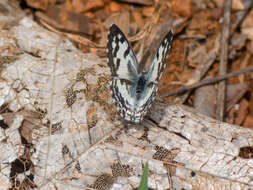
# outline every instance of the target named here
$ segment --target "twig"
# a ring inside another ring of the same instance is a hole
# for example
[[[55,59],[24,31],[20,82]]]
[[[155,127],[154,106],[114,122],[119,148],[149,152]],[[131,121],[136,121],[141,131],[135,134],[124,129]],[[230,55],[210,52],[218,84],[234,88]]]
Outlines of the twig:
[[[201,34],[197,34],[195,35],[181,35],[180,34],[179,39],[198,39],[199,40],[206,39],[206,36]]]
[[[247,73],[253,71],[253,66],[249,67],[247,67],[247,68],[232,72],[226,74],[211,78],[205,79],[199,82],[194,84],[181,87],[170,91],[161,95],[161,97],[167,97],[169,96],[181,94],[187,91],[198,88],[203,86],[212,84],[229,78],[232,77],[245,73]]]
[[[228,52],[228,43],[230,35],[230,22],[231,8],[232,0],[226,0],[224,4],[224,21],[222,29],[221,40],[221,52],[219,68],[219,74],[221,75],[226,73],[227,72]],[[224,115],[225,106],[226,88],[226,81],[221,81],[218,86],[217,103],[216,115],[216,119],[223,121]]]

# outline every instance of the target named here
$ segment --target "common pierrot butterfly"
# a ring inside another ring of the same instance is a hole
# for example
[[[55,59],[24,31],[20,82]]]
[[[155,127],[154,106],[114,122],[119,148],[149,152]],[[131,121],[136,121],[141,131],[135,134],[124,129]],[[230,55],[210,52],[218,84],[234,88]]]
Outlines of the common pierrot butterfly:
[[[114,100],[120,115],[125,121],[133,123],[140,123],[154,100],[157,93],[158,86],[158,82],[166,65],[166,57],[171,47],[171,44],[173,37],[172,31],[169,31],[160,44],[147,71],[139,73],[138,70],[138,62],[129,42],[121,30],[114,24],[109,28],[107,47],[108,65],[110,68],[112,78],[111,81],[110,87],[113,100]]]

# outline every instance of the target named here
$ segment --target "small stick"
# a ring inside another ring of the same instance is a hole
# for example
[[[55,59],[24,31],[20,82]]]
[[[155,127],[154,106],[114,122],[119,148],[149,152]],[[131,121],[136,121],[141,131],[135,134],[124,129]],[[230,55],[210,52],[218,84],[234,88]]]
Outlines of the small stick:
[[[245,73],[247,73],[253,71],[253,66],[249,66],[251,67],[247,67],[247,68],[232,72],[222,75],[220,75],[216,77],[205,79],[199,82],[194,84],[181,87],[177,88],[165,93],[161,94],[161,97],[167,97],[169,96],[181,94],[187,91],[198,88],[203,86],[212,84],[229,78],[232,77]]]
[[[221,43],[220,48],[221,46],[221,52],[219,68],[219,75],[221,75],[227,73],[228,52],[229,41],[230,33],[230,20],[231,10],[232,0],[226,0],[224,4],[224,20],[222,30],[221,39]],[[216,114],[216,119],[222,121],[223,121],[224,115],[225,106],[226,90],[226,81],[220,81],[218,85],[217,103]]]

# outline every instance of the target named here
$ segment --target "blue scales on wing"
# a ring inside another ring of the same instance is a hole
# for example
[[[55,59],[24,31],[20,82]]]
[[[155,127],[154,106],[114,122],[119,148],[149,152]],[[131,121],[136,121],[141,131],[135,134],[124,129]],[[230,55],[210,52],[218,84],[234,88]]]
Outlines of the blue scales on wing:
[[[173,36],[171,31],[167,34],[159,46],[155,55],[151,63],[147,72],[138,73],[138,62],[129,42],[123,33],[116,25],[112,25],[109,30],[107,47],[108,65],[110,67],[112,78],[110,87],[111,89],[111,93],[121,117],[126,121],[134,123],[140,123],[154,100],[157,92],[158,86],[158,82],[166,65],[165,60],[171,45],[172,38]]]

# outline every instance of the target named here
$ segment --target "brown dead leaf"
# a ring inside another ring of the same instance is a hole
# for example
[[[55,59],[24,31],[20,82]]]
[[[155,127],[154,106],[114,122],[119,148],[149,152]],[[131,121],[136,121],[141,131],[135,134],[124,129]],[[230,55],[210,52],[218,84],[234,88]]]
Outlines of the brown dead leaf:
[[[197,12],[197,13],[193,15],[193,17],[190,22],[189,26],[187,29],[187,33],[188,35],[201,34],[206,35],[212,33],[212,32],[215,33],[218,27],[219,29],[220,25],[220,24],[212,19],[211,14],[212,11],[207,9],[208,10]]]
[[[231,109],[229,111],[226,116],[225,121],[228,123],[234,124],[234,123],[236,116],[236,115],[238,111],[238,105],[235,106]]]
[[[229,52],[229,59],[233,60],[234,59],[238,57],[238,53],[241,49],[245,47],[246,43],[247,37],[241,33],[236,33],[238,32],[234,33],[230,41],[231,47],[230,45]],[[245,58],[246,59],[242,58],[244,59],[243,62],[247,63],[247,59]],[[239,67],[242,68],[244,67]]]
[[[39,112],[27,111],[20,111],[22,112],[12,113],[3,113],[1,114],[4,120],[4,123],[8,126],[10,126],[13,122],[16,116],[18,115],[22,115],[24,119],[23,120],[21,127],[19,129],[21,135],[26,141],[26,143],[32,144],[33,141],[35,136],[34,134],[34,130],[37,130],[43,126],[40,120],[42,118],[40,118],[41,116]],[[48,129],[47,126],[46,128]]]
[[[214,8],[213,10],[212,8],[211,15],[210,13],[211,18],[218,20],[219,19],[223,16],[223,9],[221,8]]]
[[[235,120],[235,124],[238,125],[242,125],[242,124],[244,121],[248,113],[249,103],[246,99],[243,99],[240,103],[240,104],[237,117]]]
[[[243,83],[238,83],[236,84],[229,84],[227,85],[226,94],[226,110],[228,110],[232,108],[232,106],[234,106],[245,94],[248,90],[248,85]]]
[[[146,5],[153,5],[153,0],[119,0],[119,1],[133,4]]]
[[[247,43],[246,46],[248,52],[252,54],[250,55],[253,55],[253,41],[250,41],[250,43]],[[252,59],[251,57],[250,60]],[[253,62],[252,60],[251,62]]]
[[[250,27],[242,29],[242,33],[246,35],[248,38],[248,39],[253,40],[253,27]]]
[[[241,26],[242,33],[246,35],[248,38],[249,39],[253,40],[253,8],[248,15],[246,17],[243,22]]]
[[[247,52],[241,63],[240,68],[240,69],[244,69],[248,66],[249,60],[251,55]],[[242,75],[238,76],[240,82],[243,83],[245,80],[245,75]]]
[[[86,12],[92,10],[99,9],[97,8],[102,8],[104,6],[104,2],[101,0],[73,0],[71,1],[67,1],[67,10],[77,12],[77,13]]]
[[[185,45],[185,41],[176,39],[174,39],[173,42],[171,50],[168,57],[168,62],[163,74],[159,83],[159,92],[162,94],[173,88],[177,88],[176,87],[175,85],[170,85],[169,82],[172,81],[178,81],[179,77],[178,75],[180,75],[180,82],[185,82],[191,72],[185,73],[185,71],[183,75],[179,68],[182,67],[180,68],[184,67],[184,53],[181,51],[184,49]]]
[[[111,13],[112,12],[117,12],[121,10],[122,8],[122,7],[119,3],[112,1],[111,1],[109,5]]]
[[[245,7],[243,3],[243,0],[232,0],[232,10],[243,10]],[[224,1],[226,0],[213,0],[219,8],[223,8],[224,5]]]
[[[40,126],[35,124],[34,123],[30,121],[25,119],[22,124],[22,125],[20,129],[20,133],[22,136],[22,137],[26,139],[27,143],[32,144],[33,140],[33,136],[32,135],[34,132],[34,130],[38,130],[39,131]]]
[[[123,11],[125,12],[118,12],[113,14],[105,20],[104,24],[108,29],[112,24],[116,24],[122,31],[126,36],[128,35],[129,31],[130,15],[128,11]],[[100,44],[106,44],[107,38],[107,31],[105,31],[102,35],[103,37],[101,39]]]
[[[49,8],[45,15],[47,19],[46,22],[58,29],[65,30],[63,31],[68,31],[76,33],[84,34],[88,35],[92,35],[94,33],[95,27],[95,26],[90,18],[82,14],[76,13],[77,12],[68,11],[62,8],[59,8],[54,6]],[[42,13],[41,13],[42,15],[44,14]]]
[[[246,28],[251,27],[253,26],[253,8],[246,17],[243,22],[241,26],[242,29]]]
[[[108,28],[113,24],[115,24],[120,28],[123,33],[127,35],[129,31],[130,15],[128,11],[123,11],[125,12],[118,12],[113,14],[108,17],[104,23],[104,25]]]
[[[186,17],[191,17],[193,13],[192,10],[192,0],[172,0],[170,1],[171,9],[171,10],[181,16]]]
[[[249,114],[253,116],[253,95],[251,92],[249,100]],[[252,91],[252,86],[250,90]]]
[[[46,10],[48,9],[50,5],[54,5],[56,2],[56,0],[26,0],[27,5],[29,5],[31,7],[38,9]]]
[[[90,53],[96,54],[97,48],[90,48]]]
[[[150,17],[152,16],[155,8],[153,7],[144,7],[142,12],[143,16]]]
[[[94,17],[100,20],[100,21],[104,21],[109,17],[109,13],[104,9],[99,9],[101,10],[96,11],[94,15],[96,16]]]
[[[135,11],[134,13],[133,11],[133,15],[135,22],[136,24],[137,22],[138,28],[142,28],[144,25],[144,21],[142,16],[140,12],[139,11]]]
[[[14,119],[14,114],[12,113],[3,113],[0,115],[4,118],[2,119],[1,120],[1,128],[4,128],[5,129],[9,127],[12,123]]]
[[[207,52],[206,45],[202,44],[204,45],[197,46],[199,44],[196,44],[196,46],[195,50],[194,48],[189,48],[189,50],[188,55],[189,53],[187,60],[190,66],[195,67],[202,63],[203,63],[207,56]]]
[[[205,115],[213,118],[215,117],[216,103],[216,99],[217,91],[213,85],[209,85],[197,89],[195,90],[193,104],[194,108],[199,112]]]
[[[245,9],[245,7],[243,3],[243,0],[232,0],[232,10],[241,10]]]
[[[243,126],[250,128],[253,128],[253,119],[252,115],[248,115],[245,120]]]

